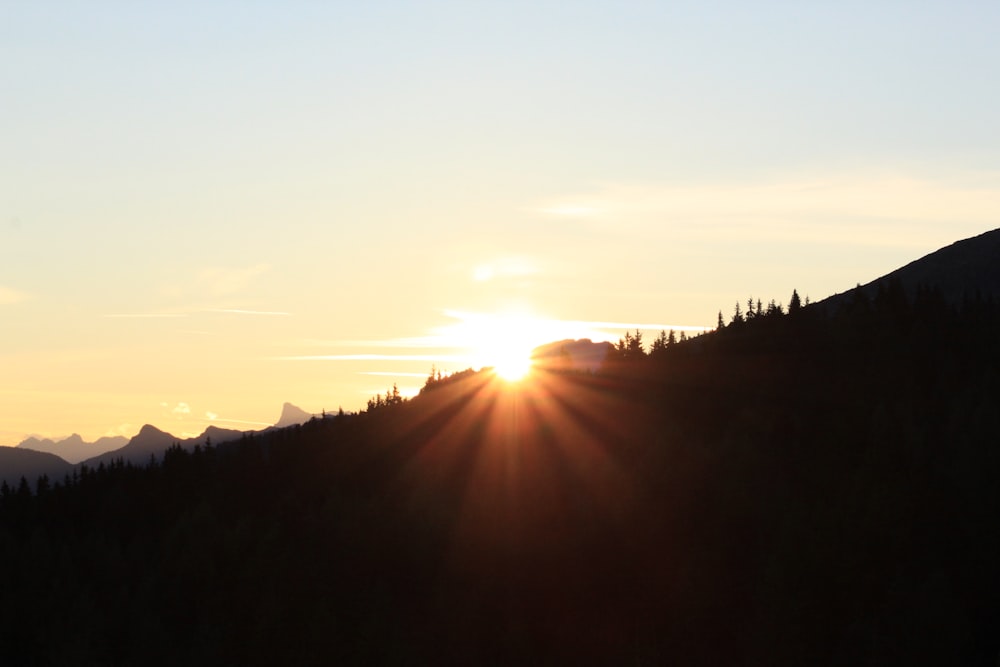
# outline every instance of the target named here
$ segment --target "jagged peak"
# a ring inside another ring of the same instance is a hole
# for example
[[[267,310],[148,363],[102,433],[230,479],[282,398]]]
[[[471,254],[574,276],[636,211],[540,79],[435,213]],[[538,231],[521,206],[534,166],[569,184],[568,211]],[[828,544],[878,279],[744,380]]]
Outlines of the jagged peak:
[[[134,438],[154,436],[169,436],[170,434],[150,424],[144,424]]]
[[[304,423],[310,420],[314,416],[289,402],[284,402],[281,414],[275,426],[280,428]]]

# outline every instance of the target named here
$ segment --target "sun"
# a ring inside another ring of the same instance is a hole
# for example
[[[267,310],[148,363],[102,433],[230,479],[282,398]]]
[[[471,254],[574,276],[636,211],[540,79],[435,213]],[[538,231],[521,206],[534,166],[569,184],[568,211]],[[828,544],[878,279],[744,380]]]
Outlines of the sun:
[[[492,366],[497,376],[509,382],[516,382],[522,380],[529,374],[532,365],[531,350],[524,350],[512,348],[512,349],[498,351],[497,356]]]
[[[496,315],[490,318],[491,326],[483,332],[477,344],[476,354],[482,367],[492,367],[495,374],[507,382],[516,382],[522,380],[529,374],[532,364],[532,351],[539,344],[535,338],[538,334],[534,321],[522,316]]]
[[[532,353],[535,347],[543,343],[546,332],[542,320],[522,313],[460,313],[454,313],[461,322],[452,328],[451,332],[469,352],[473,365],[482,368],[491,368],[498,377],[509,382],[516,382],[528,377],[532,366]]]

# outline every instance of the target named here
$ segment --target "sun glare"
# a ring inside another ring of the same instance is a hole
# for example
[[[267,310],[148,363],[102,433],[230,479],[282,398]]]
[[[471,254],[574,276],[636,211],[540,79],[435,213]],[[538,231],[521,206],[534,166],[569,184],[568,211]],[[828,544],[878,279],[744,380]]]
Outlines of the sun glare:
[[[499,355],[493,365],[494,371],[499,377],[509,382],[515,382],[521,380],[528,374],[531,369],[531,351],[515,350],[505,351]]]
[[[526,377],[531,370],[533,349],[544,341],[547,334],[543,320],[527,315],[516,313],[495,313],[489,314],[453,313],[462,322],[451,327],[449,332],[457,344],[467,348],[473,365],[480,368],[490,367],[501,378],[509,382],[516,382]]]
[[[431,329],[431,335],[420,338],[402,339],[409,346],[440,349],[445,353],[450,363],[458,364],[459,368],[490,369],[498,378],[511,383],[522,381],[540,367],[550,369],[574,361],[554,357],[554,348],[545,349],[537,361],[532,355],[537,348],[564,341],[614,342],[622,330],[639,329],[650,331],[675,329],[692,330],[696,327],[666,324],[550,319],[521,309],[496,312],[473,312],[448,309],[442,312],[452,323]],[[580,368],[586,368],[594,360],[582,359]],[[420,359],[443,359],[443,356],[423,355]]]
[[[475,354],[481,366],[492,367],[497,375],[506,381],[513,382],[523,379],[530,372],[532,351],[538,342],[535,338],[539,327],[533,318],[517,315],[494,315],[488,318],[488,326],[482,329],[476,345]]]

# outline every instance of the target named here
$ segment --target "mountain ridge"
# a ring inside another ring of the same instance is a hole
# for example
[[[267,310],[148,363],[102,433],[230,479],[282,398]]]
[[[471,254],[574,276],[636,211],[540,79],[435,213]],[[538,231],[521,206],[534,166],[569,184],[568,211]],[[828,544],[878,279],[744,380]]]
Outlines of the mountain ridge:
[[[5,483],[12,488],[16,487],[22,477],[28,481],[30,488],[34,490],[37,479],[45,474],[51,481],[58,481],[73,470],[74,465],[52,453],[17,447],[0,447],[0,483]]]
[[[612,344],[605,342],[595,342],[589,339],[566,339],[545,344],[534,348],[531,354],[533,362],[540,367],[549,370],[581,370],[591,372],[597,371],[606,357]]]
[[[307,412],[289,402],[285,402],[278,420],[274,425],[275,428],[282,428],[302,424],[317,416]]]
[[[184,449],[191,449],[196,446],[204,446],[209,442],[215,445],[241,438],[247,431],[225,429],[212,425],[208,426],[202,434],[191,438],[181,439],[150,424],[146,424],[140,430],[127,444],[117,449],[105,452],[80,463],[94,468],[102,463],[108,464],[119,459],[134,465],[144,465],[149,463],[151,457],[161,458],[164,451],[176,443]]]
[[[33,488],[38,478],[45,474],[53,482],[83,465],[93,468],[119,460],[135,465],[147,465],[154,456],[158,461],[167,449],[175,443],[187,450],[210,443],[214,445],[241,439],[246,433],[259,433],[301,424],[315,417],[289,402],[285,402],[278,423],[259,431],[245,431],[210,425],[196,437],[180,438],[151,424],[144,424],[132,439],[122,436],[104,436],[89,444],[77,432],[63,439],[45,438],[30,436],[17,445],[0,447],[0,481],[5,481],[12,486],[17,484],[21,477],[25,477]]]
[[[75,464],[94,456],[123,446],[128,443],[129,438],[122,436],[104,436],[92,442],[87,442],[76,432],[67,437],[59,440],[29,436],[15,447],[54,454],[70,463]]]
[[[880,289],[886,289],[897,280],[910,300],[914,299],[919,288],[937,289],[949,305],[958,306],[966,299],[1000,300],[1000,227],[978,235],[957,241],[912,261],[874,280],[815,302],[814,306],[832,311],[849,303],[859,289],[870,300],[876,297]]]

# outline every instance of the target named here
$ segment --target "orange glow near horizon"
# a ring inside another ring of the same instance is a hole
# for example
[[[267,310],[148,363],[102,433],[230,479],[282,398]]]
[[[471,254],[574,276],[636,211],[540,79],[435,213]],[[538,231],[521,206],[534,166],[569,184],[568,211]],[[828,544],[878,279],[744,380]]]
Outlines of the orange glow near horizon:
[[[430,435],[413,440],[414,452],[400,472],[399,482],[407,497],[422,498],[433,488],[451,488],[456,496],[449,510],[453,521],[447,549],[447,563],[475,577],[489,571],[498,557],[502,563],[514,553],[545,557],[560,526],[596,512],[611,522],[634,501],[633,484],[617,460],[626,442],[631,406],[606,389],[606,380],[586,374],[560,374],[538,367],[521,382],[509,383],[492,373],[477,373],[448,380],[430,390],[436,394],[423,411],[415,412],[407,432]]]
[[[497,376],[509,382],[519,381],[528,374],[532,362],[531,358],[533,349],[544,342],[550,332],[545,320],[521,313],[493,313],[495,314],[462,315],[460,323],[451,328],[449,332],[457,344],[468,349],[473,366],[479,368],[492,368]]]
[[[517,382],[525,378],[531,370],[532,362],[529,351],[527,356],[523,355],[520,351],[513,351],[511,355],[498,361],[497,365],[494,368],[494,372],[501,378],[509,382]]]

